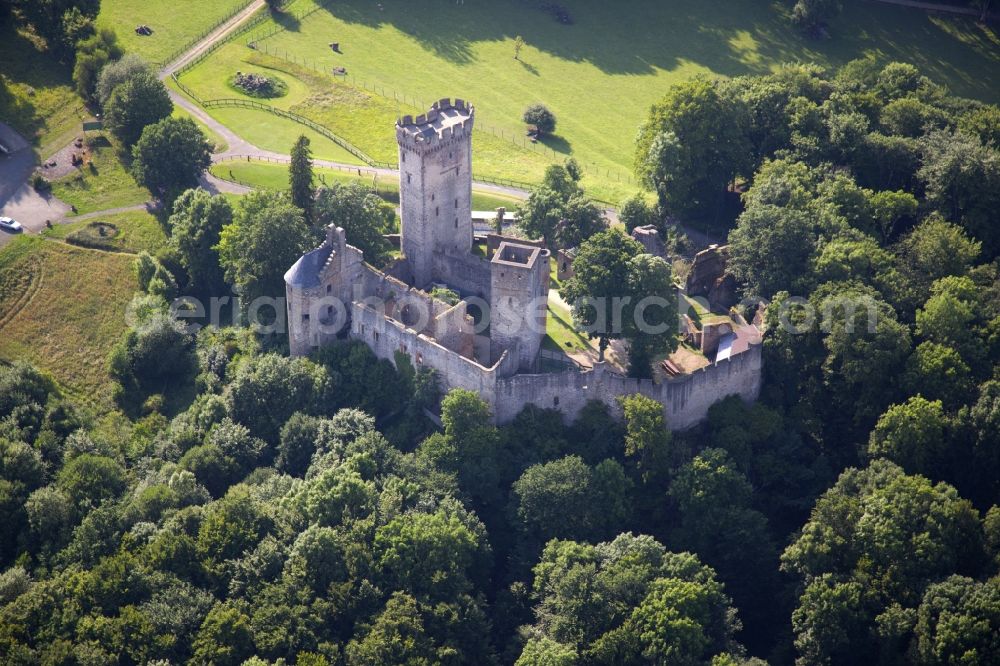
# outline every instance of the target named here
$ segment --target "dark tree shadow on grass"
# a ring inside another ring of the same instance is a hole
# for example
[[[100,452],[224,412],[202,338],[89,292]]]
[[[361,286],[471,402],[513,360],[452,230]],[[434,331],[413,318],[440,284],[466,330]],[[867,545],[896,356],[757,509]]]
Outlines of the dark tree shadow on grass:
[[[842,16],[830,23],[831,38],[817,42],[801,34],[788,20],[787,9],[778,3],[749,8],[739,0],[719,0],[711,4],[696,0],[623,0],[613,3],[583,0],[573,3],[574,26],[563,26],[529,4],[512,0],[460,5],[432,0],[409,0],[405,4],[385,3],[381,12],[375,3],[345,0],[328,5],[325,9],[340,20],[375,27],[392,25],[441,58],[460,64],[475,62],[474,42],[509,40],[520,34],[528,45],[563,60],[591,64],[607,74],[647,75],[694,64],[724,76],[769,73],[776,62],[813,62],[834,67],[873,52],[882,60],[910,61],[938,83],[955,83],[959,93],[996,101],[999,95],[993,75],[1000,63],[996,29],[976,25],[972,20],[935,17],[903,8],[869,3],[847,3]]]
[[[13,127],[37,148],[41,138],[48,129],[50,120],[36,105],[37,95],[57,86],[72,86],[71,68],[54,57],[17,31],[12,17],[8,16],[0,20],[0,74],[3,78],[0,82],[0,119]]]
[[[523,68],[531,74],[535,76],[539,76],[539,72],[537,68],[529,63],[525,62],[522,60],[518,59],[518,61]]]
[[[544,134],[538,137],[538,142],[553,151],[565,155],[569,155],[572,151],[571,143],[566,139],[558,135]]]
[[[89,136],[87,140],[90,147],[94,149],[99,149],[110,148],[112,145],[111,141],[103,134]]]
[[[286,30],[292,32],[299,32],[301,25],[301,20],[289,12],[272,12],[272,17],[275,22],[276,23]]]
[[[468,64],[476,61],[470,45],[483,30],[493,32],[481,23],[484,14],[478,10],[473,12],[463,11],[463,7],[450,4],[442,4],[425,1],[395,5],[372,3],[357,4],[333,3],[324,8],[332,15],[348,23],[356,23],[376,28],[389,23],[412,36],[425,48],[450,61],[462,64]]]

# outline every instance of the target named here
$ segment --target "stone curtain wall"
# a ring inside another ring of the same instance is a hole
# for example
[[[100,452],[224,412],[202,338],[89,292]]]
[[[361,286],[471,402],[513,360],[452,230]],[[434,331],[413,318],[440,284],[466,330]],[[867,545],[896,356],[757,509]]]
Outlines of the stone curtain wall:
[[[737,395],[749,403],[758,398],[761,386],[761,344],[751,345],[747,351],[689,374],[666,380],[660,383],[621,376],[600,365],[589,371],[569,370],[565,372],[533,375],[517,373],[517,349],[505,351],[495,365],[487,368],[446,348],[434,340],[381,315],[373,308],[356,303],[351,306],[352,319],[350,337],[366,343],[378,357],[395,363],[395,351],[407,353],[415,367],[425,365],[438,370],[444,389],[461,388],[476,392],[491,405],[496,423],[508,423],[528,404],[560,410],[567,421],[573,420],[588,401],[598,400],[607,404],[615,415],[620,416],[621,411],[616,398],[639,392],[663,404],[667,426],[672,430],[685,430],[704,420],[710,407],[727,396]]]
[[[489,302],[491,277],[490,272],[490,264],[488,260],[470,253],[458,254],[447,254],[439,252],[433,254],[433,270],[436,280],[446,284],[451,288],[459,292],[462,297],[477,296]]]
[[[497,380],[494,412],[498,423],[509,422],[528,404],[561,410],[567,422],[573,419],[589,400],[599,400],[610,406],[613,413],[620,416],[621,411],[615,399],[620,396],[641,393],[663,404],[667,426],[673,430],[684,430],[704,420],[711,405],[730,395],[738,395],[748,402],[756,400],[759,395],[761,382],[761,345],[757,344],[730,359],[660,383],[620,376],[599,365],[591,371],[575,371],[537,375],[522,374]]]
[[[400,351],[408,354],[414,367],[428,366],[436,369],[445,389],[462,388],[476,392],[490,404],[494,403],[497,374],[508,366],[508,355],[504,354],[495,366],[486,368],[471,360],[449,350],[432,339],[407,328],[398,322],[384,317],[374,309],[354,302],[351,306],[352,318],[350,336],[367,344],[379,358],[395,363],[395,352]]]
[[[468,357],[473,355],[474,329],[472,318],[466,314],[466,302],[462,301],[436,316],[433,323],[433,336],[442,346]]]

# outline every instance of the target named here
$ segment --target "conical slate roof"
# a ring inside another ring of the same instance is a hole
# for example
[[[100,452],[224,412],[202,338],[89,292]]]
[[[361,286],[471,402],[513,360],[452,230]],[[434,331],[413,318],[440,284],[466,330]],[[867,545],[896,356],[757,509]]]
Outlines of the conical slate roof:
[[[284,275],[284,279],[287,285],[300,288],[308,288],[318,286],[320,282],[319,278],[320,272],[331,254],[332,248],[331,244],[325,243],[317,248],[301,256]]]

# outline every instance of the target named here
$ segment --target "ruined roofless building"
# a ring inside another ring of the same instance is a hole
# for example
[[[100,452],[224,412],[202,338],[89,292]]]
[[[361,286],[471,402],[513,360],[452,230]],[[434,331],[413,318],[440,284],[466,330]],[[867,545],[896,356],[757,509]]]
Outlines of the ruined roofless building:
[[[402,257],[382,271],[365,262],[362,251],[348,243],[343,229],[331,223],[322,244],[299,259],[285,274],[290,354],[300,356],[345,337],[366,343],[378,357],[398,364],[404,356],[413,366],[434,368],[444,389],[461,388],[474,391],[490,404],[496,422],[509,422],[528,404],[560,409],[568,420],[574,418],[589,400],[601,401],[620,414],[619,396],[640,392],[662,403],[668,425],[675,430],[692,426],[704,418],[710,405],[729,394],[756,400],[760,385],[760,345],[753,345],[723,362],[660,383],[618,376],[599,361],[591,370],[571,366],[560,372],[539,374],[541,342],[545,338],[550,268],[550,251],[538,244],[500,236],[491,260],[475,254],[471,211],[473,106],[461,100],[441,99],[425,115],[401,117],[395,126],[399,152]],[[455,306],[429,296],[437,285],[445,285],[463,297]],[[479,327],[467,308],[474,303],[484,312]]]

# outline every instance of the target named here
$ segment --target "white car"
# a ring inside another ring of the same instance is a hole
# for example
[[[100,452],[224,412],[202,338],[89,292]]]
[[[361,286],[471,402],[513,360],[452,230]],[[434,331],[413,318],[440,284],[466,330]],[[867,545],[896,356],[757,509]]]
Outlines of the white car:
[[[0,225],[3,229],[8,230],[14,232],[20,232],[23,228],[21,224],[15,220],[9,217],[0,217]]]

